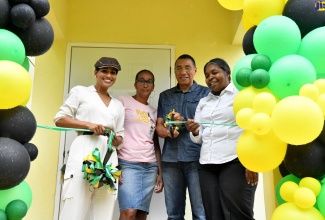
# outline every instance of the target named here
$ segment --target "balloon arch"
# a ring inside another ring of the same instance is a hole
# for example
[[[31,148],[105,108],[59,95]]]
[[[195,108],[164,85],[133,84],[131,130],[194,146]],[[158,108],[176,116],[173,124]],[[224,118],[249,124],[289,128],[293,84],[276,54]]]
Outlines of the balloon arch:
[[[25,180],[30,168],[30,162],[36,159],[38,153],[38,149],[34,144],[30,142],[34,135],[37,127],[36,120],[33,114],[26,106],[30,98],[32,82],[29,72],[29,61],[28,56],[38,56],[43,54],[49,50],[53,43],[54,39],[54,33],[51,25],[44,16],[49,13],[50,7],[48,0],[0,0],[0,165],[1,169],[0,182],[0,219],[22,219],[27,213],[32,201],[32,192],[30,186]]]
[[[321,1],[299,0],[275,0],[268,2],[257,0],[218,0],[221,6],[229,10],[243,10],[242,23],[246,32],[242,42],[242,47],[245,54],[233,67],[232,78],[235,85],[240,91],[234,100],[234,110],[238,126],[245,130],[238,140],[237,151],[239,159],[248,169],[258,172],[267,172],[279,167],[283,177],[277,185],[276,192],[276,198],[279,205],[272,215],[272,220],[325,219],[325,133],[324,126],[325,104],[325,4]]]

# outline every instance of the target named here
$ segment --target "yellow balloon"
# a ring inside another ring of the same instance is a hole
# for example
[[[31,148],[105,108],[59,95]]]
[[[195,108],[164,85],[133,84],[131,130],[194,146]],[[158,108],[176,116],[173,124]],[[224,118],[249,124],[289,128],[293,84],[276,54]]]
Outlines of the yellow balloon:
[[[323,128],[324,122],[324,118],[323,113],[319,106],[315,102],[310,99],[306,97],[300,96],[290,96],[281,100],[275,107],[272,113],[272,127],[276,135],[283,141],[293,145],[301,145],[306,144],[311,142],[318,137],[321,132]]]
[[[323,113],[324,117],[325,115],[325,94],[320,94],[322,95],[319,95],[316,102],[320,108]]]
[[[242,10],[243,8],[243,4],[244,0],[218,0],[218,1],[222,7],[223,7],[229,10]]]
[[[316,197],[312,190],[308,188],[302,187],[300,187],[295,191],[293,196],[294,202],[297,206],[303,209],[308,209],[312,207],[313,207],[316,202]]]
[[[243,26],[245,31],[247,31],[252,27],[256,25],[257,24],[253,24],[255,23],[251,22],[249,18],[247,18],[247,15],[246,17],[244,12],[242,15],[242,21],[241,19],[242,25]]]
[[[280,188],[280,194],[283,200],[287,201],[288,202],[293,202],[294,200],[294,195],[295,193],[299,188],[298,184],[292,181],[286,181],[288,182],[284,182]]]
[[[258,0],[245,0],[243,4],[243,11],[251,22],[257,25],[263,20],[271,16],[276,15],[282,15],[283,10],[285,5],[283,0],[273,0],[270,2]]]
[[[251,118],[249,126],[250,130],[254,132],[255,134],[260,135],[264,135],[270,132],[272,126],[271,123],[271,119],[269,115],[265,113],[255,113]]]
[[[309,98],[313,100],[314,101],[316,101],[319,95],[319,91],[318,87],[314,84],[312,84],[308,83],[304,85],[300,88],[299,93],[300,96],[304,96]]]
[[[311,190],[312,190],[316,197],[317,196],[318,196],[321,190],[321,186],[322,188],[320,181],[314,178],[310,177],[305,177],[301,179],[299,183],[299,187],[303,187],[308,188]]]
[[[277,207],[273,213],[271,219],[272,220],[324,220],[324,218],[320,211],[313,207],[309,209],[302,209],[298,207],[293,203],[289,202],[291,203],[284,203]]]
[[[312,84],[316,85],[319,90],[319,94],[324,94],[325,92],[325,79],[318,79]]]
[[[237,94],[234,100],[233,106],[235,115],[237,114],[240,109],[245,108],[253,108],[253,100],[256,95],[263,92],[269,92],[271,91],[266,88],[260,89],[255,89],[255,88],[251,86],[243,89]]]
[[[32,81],[30,76],[26,69],[20,65],[14,62],[5,60],[1,60],[0,63],[0,109],[6,109],[13,108],[17,106],[22,105],[30,97]]]
[[[286,154],[287,144],[279,139],[271,130],[268,134],[264,135],[256,135],[250,131],[244,131],[238,140],[237,147],[237,154],[239,159],[244,166],[248,169],[257,172],[266,172],[271,171],[279,166],[283,160]]]
[[[253,100],[253,108],[255,112],[260,112],[265,113],[269,115],[271,115],[272,112],[277,102],[276,98],[275,97],[272,93],[267,92],[263,92],[256,95]]]
[[[250,122],[251,117],[254,115],[254,110],[250,108],[242,108],[244,109],[240,109],[236,115],[236,122],[239,127],[245,130],[247,130],[249,128]]]

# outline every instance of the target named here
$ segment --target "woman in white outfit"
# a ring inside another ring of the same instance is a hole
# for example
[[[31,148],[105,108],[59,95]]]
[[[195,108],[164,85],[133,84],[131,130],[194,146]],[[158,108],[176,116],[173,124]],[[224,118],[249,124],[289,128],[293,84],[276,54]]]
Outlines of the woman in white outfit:
[[[113,131],[115,135],[112,143],[114,151],[111,156],[108,162],[117,165],[118,161],[117,159],[116,148],[122,143],[124,135],[124,108],[121,102],[109,95],[107,90],[115,83],[118,71],[120,71],[121,67],[116,59],[107,57],[101,57],[95,64],[95,69],[94,74],[97,79],[96,84],[88,87],[82,86],[77,86],[71,89],[68,97],[55,116],[54,121],[57,126],[63,127],[87,129],[91,130],[94,134],[89,134],[89,132],[79,132],[78,135],[71,145],[65,172],[62,194],[62,204],[59,220],[105,220],[112,219],[114,204],[116,197],[104,187],[96,188],[92,187],[88,181],[83,178],[84,174],[82,170],[83,161],[95,148],[99,149],[100,155],[103,162],[107,149],[107,143],[108,139],[105,135],[105,130],[108,129]]]

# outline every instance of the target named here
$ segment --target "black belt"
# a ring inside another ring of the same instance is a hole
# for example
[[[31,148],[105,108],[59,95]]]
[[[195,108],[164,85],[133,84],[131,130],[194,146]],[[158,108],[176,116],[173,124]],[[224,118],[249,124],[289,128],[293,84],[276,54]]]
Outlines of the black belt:
[[[93,135],[94,133],[95,132],[86,131],[81,134],[83,135]]]
[[[92,135],[95,133],[90,131],[86,131],[81,134],[83,135]],[[108,136],[108,135],[104,133],[104,134],[101,135],[103,136]]]

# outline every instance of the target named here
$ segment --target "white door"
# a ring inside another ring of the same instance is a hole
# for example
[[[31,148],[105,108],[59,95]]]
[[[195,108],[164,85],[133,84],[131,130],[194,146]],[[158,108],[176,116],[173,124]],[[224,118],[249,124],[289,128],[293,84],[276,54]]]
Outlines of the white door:
[[[73,86],[82,85],[86,86],[95,84],[94,69],[94,64],[99,58],[104,56],[116,58],[119,62],[122,70],[118,74],[116,82],[109,90],[109,93],[116,98],[121,95],[131,95],[135,94],[134,83],[136,73],[143,69],[147,69],[153,72],[155,76],[155,89],[149,101],[151,105],[157,108],[159,93],[168,88],[174,85],[174,74],[170,72],[174,61],[174,48],[170,46],[124,45],[112,45],[86,44],[81,45],[72,45],[68,50],[65,87],[65,97]],[[166,211],[164,201],[163,192],[157,195],[154,195],[151,204],[148,220],[167,219]],[[61,140],[59,164],[59,170],[66,161],[70,145],[76,136],[76,132],[63,132],[61,136]],[[58,215],[60,207],[61,186],[62,184],[61,174],[59,171],[57,181],[56,205],[55,209],[54,220],[58,219]],[[118,204],[116,200],[114,215],[113,219],[118,219],[119,214]]]

